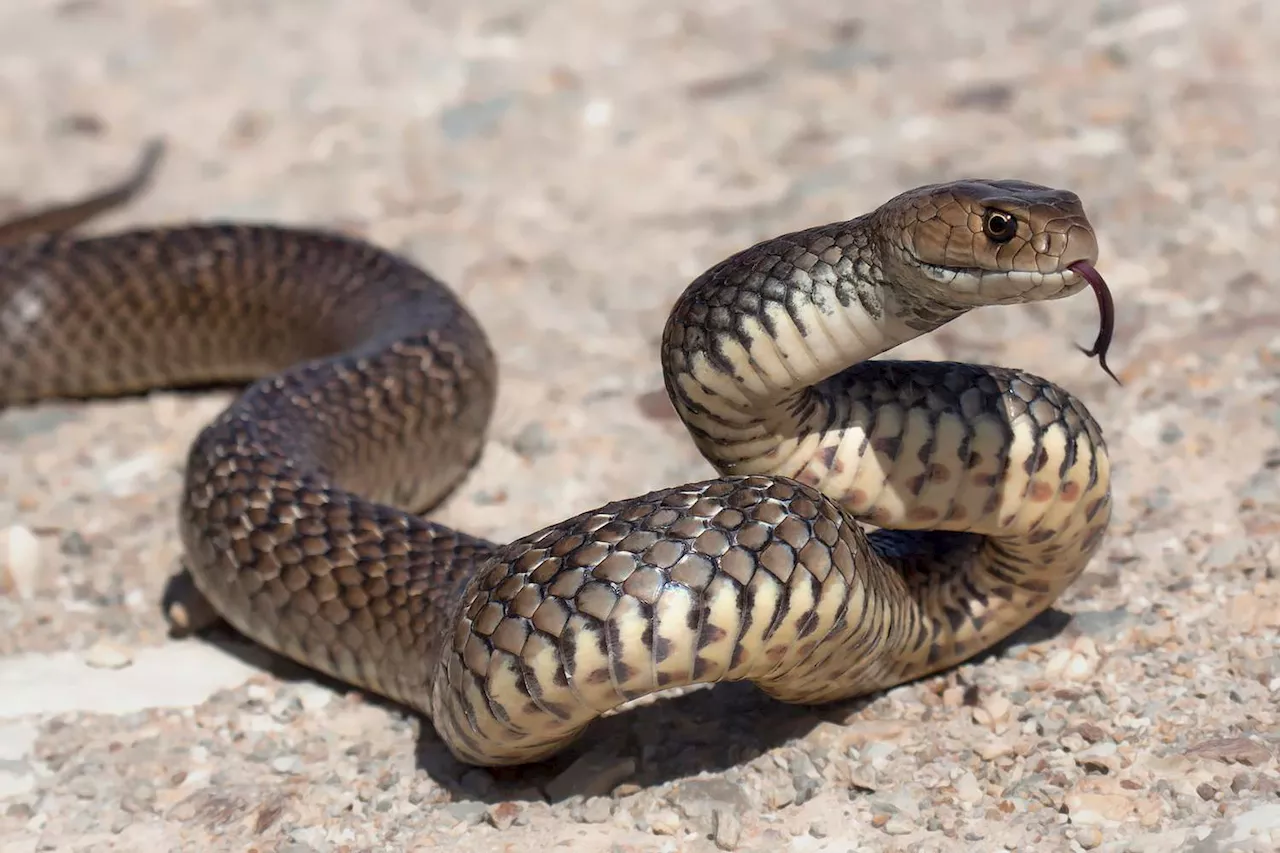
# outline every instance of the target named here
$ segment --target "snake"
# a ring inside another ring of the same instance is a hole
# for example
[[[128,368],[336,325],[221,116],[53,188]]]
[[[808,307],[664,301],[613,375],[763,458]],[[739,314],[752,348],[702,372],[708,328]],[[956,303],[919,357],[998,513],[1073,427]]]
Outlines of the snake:
[[[479,766],[521,765],[546,759],[583,737],[594,721],[652,693],[743,680],[780,702],[814,706],[873,694],[944,671],[988,649],[1043,612],[1078,578],[1100,547],[1111,517],[1110,461],[1100,426],[1081,400],[1050,380],[1006,366],[883,358],[885,352],[981,307],[1059,300],[1093,286],[1104,318],[1092,354],[1104,365],[1114,323],[1111,296],[1097,268],[1097,236],[1076,193],[1018,180],[964,179],[907,189],[861,216],[765,239],[712,265],[679,293],[665,321],[659,355],[670,405],[716,476],[605,503],[507,543],[492,542],[429,519],[484,454],[497,394],[497,356],[478,319],[443,282],[408,258],[336,229],[213,218],[84,236],[78,225],[140,191],[157,159],[151,149],[135,175],[104,193],[14,219],[0,229],[0,408],[232,383],[238,392],[189,446],[177,518],[185,565],[200,601],[247,639],[315,671],[423,714],[458,761]]]

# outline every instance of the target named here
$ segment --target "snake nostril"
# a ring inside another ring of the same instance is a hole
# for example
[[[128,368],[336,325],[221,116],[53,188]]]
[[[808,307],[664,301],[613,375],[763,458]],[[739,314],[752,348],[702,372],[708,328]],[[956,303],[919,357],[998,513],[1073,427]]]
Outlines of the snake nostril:
[[[1060,254],[1059,263],[1060,269],[1067,269],[1078,263],[1084,262],[1090,264],[1096,263],[1099,251],[1097,240],[1092,228],[1082,225],[1075,225],[1066,232],[1065,239],[1065,245]]]

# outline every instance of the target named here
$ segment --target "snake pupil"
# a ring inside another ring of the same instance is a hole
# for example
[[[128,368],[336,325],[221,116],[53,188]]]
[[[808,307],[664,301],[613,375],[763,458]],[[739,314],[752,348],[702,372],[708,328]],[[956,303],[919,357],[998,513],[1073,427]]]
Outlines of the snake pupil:
[[[1017,223],[1014,217],[1002,211],[988,211],[984,219],[984,230],[989,239],[999,243],[1008,242],[1017,232]]]

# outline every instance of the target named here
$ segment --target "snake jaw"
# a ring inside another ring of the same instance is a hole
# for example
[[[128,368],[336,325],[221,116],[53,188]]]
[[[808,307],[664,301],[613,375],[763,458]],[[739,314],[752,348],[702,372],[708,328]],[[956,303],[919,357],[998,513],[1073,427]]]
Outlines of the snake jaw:
[[[1017,270],[1001,271],[976,268],[957,268],[939,267],[922,263],[922,267],[928,269],[931,278],[944,286],[953,299],[968,308],[996,305],[1017,304],[1032,301],[1045,301],[1067,297],[1081,290],[1085,279],[1066,271],[1042,272]]]

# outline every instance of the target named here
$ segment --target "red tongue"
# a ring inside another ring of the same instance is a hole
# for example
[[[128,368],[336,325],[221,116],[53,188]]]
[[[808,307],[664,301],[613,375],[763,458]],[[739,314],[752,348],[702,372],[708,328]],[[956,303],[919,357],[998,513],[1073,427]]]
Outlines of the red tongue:
[[[1068,267],[1083,277],[1090,284],[1096,295],[1100,311],[1100,327],[1098,335],[1091,349],[1078,348],[1089,357],[1097,356],[1101,368],[1120,386],[1120,381],[1106,364],[1106,354],[1111,342],[1114,329],[1114,305],[1111,293],[1104,279],[1089,262],[1077,261]]]

